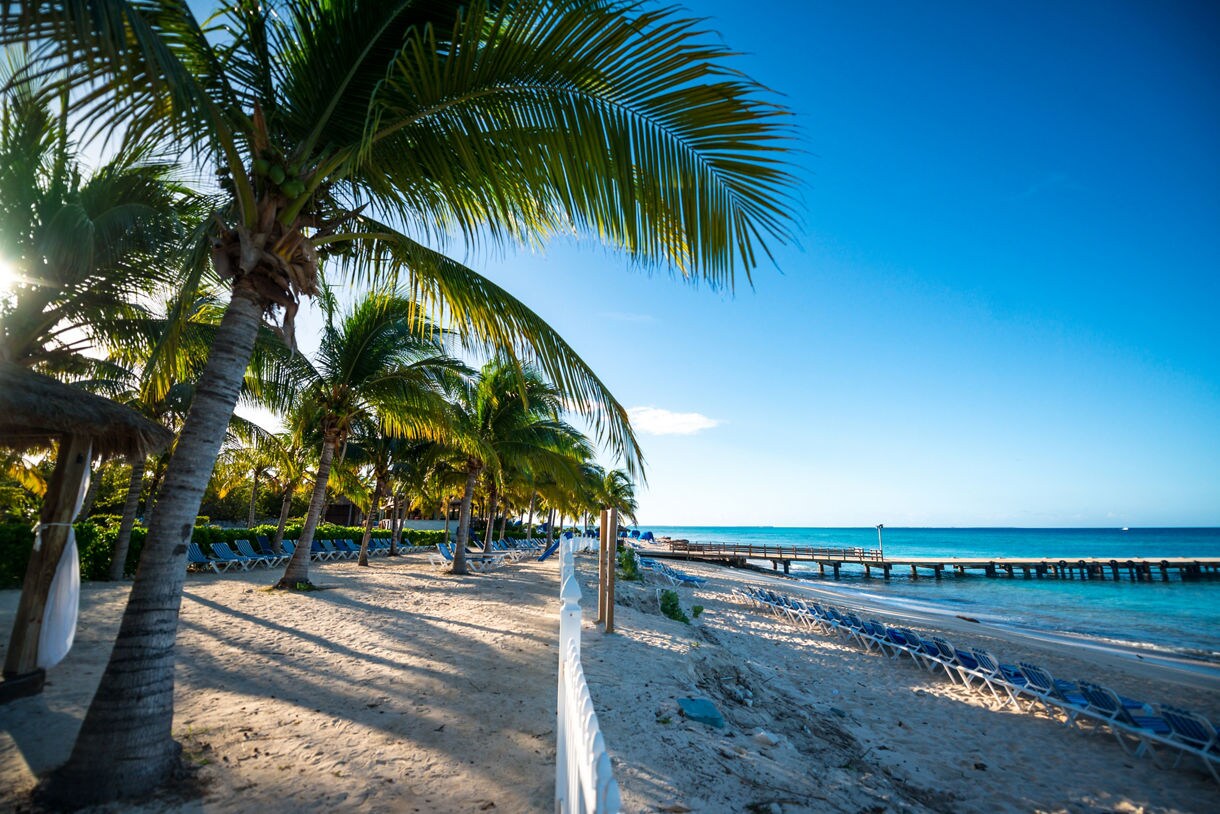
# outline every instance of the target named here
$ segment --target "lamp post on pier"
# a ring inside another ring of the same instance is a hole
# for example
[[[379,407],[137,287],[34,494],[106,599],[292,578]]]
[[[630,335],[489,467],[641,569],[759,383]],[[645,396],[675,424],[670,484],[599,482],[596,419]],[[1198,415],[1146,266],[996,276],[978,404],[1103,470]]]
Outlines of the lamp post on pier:
[[[878,540],[880,553],[882,561],[884,562],[884,551],[883,546],[882,531],[884,527],[884,524],[878,524],[876,527],[878,536]]]

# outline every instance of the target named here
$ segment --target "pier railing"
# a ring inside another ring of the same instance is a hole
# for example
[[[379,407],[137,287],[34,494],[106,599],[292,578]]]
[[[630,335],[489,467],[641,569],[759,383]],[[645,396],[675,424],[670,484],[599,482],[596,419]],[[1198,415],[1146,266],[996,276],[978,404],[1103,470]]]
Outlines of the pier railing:
[[[884,560],[880,549],[797,546],[751,545],[719,543],[694,543],[679,540],[670,542],[670,548],[672,552],[704,556],[721,556],[738,558],[753,559],[818,560],[881,564]]]
[[[561,599],[556,744],[555,810],[561,814],[569,812],[615,814],[621,809],[621,798],[585,678],[581,661],[581,591],[574,573],[573,541],[564,539],[560,544]]]

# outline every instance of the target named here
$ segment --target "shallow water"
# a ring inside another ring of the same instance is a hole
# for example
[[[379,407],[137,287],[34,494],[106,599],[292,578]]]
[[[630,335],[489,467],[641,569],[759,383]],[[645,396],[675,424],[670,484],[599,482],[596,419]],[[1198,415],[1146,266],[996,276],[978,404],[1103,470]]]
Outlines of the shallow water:
[[[838,584],[880,596],[950,608],[957,614],[1018,626],[1146,645],[1220,659],[1220,579],[1168,583],[1150,582],[1083,580],[985,578],[980,572],[934,580],[925,573],[913,581],[905,569],[895,569],[892,580],[864,579],[862,569],[845,566]],[[1220,529],[1009,529],[884,529],[883,548],[888,557],[1032,557],[1048,559],[1162,557],[1220,557]],[[654,534],[697,541],[763,545],[797,545],[877,548],[877,529],[742,527],[650,527]],[[793,575],[834,584],[833,576],[820,577],[816,567],[792,564]]]

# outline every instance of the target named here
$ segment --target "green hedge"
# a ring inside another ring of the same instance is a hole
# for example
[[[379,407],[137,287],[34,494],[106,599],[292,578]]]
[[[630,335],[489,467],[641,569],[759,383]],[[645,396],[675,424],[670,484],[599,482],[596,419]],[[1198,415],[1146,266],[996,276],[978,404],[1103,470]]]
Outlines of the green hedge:
[[[108,578],[110,564],[118,531],[118,522],[111,524],[109,516],[101,522],[87,521],[75,524],[82,580],[103,580]],[[33,543],[33,531],[27,524],[0,524],[0,589],[21,587]],[[206,525],[195,527],[192,539],[207,553],[214,542],[232,542],[239,539],[253,540],[259,534],[273,539],[276,529],[274,525],[229,529]],[[358,542],[363,537],[363,528],[321,524],[314,535],[318,540],[351,539]],[[134,574],[147,533],[144,527],[137,525],[132,531],[125,572],[129,575]],[[433,545],[443,539],[444,531],[417,531],[408,529],[404,532],[413,544]],[[299,538],[301,525],[292,525],[285,528],[285,539]],[[374,529],[371,535],[376,538],[390,538],[391,531]]]

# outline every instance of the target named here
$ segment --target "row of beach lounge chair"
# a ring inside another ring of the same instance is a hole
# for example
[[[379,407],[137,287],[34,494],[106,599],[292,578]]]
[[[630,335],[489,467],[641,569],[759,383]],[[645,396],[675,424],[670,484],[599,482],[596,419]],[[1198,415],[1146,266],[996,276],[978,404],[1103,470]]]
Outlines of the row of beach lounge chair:
[[[542,542],[519,540],[512,541],[500,540],[492,542],[490,550],[468,548],[466,552],[467,566],[472,570],[478,572],[488,571],[539,553],[542,549]],[[439,569],[444,569],[452,566],[454,559],[454,545],[447,543],[438,543],[435,552],[428,555],[430,562]]]
[[[674,568],[666,563],[656,559],[640,556],[639,552],[633,550],[633,555],[641,571],[645,571],[655,575],[672,586],[684,585],[693,586],[700,586],[707,582],[705,578],[695,576]]]
[[[924,638],[908,628],[887,626],[874,619],[864,620],[854,613],[761,588],[736,588],[733,592],[755,606],[808,630],[836,635],[865,649],[900,661],[904,656],[912,663],[932,673],[941,673],[952,682],[986,695],[999,709],[1010,705],[1019,710],[1042,711],[1065,724],[1089,730],[1108,730],[1128,754],[1137,757],[1148,756],[1160,766],[1158,749],[1173,752],[1175,769],[1187,755],[1198,758],[1220,784],[1220,730],[1205,717],[1170,704],[1154,705],[1120,695],[1099,684],[1082,680],[1073,682],[1055,678],[1046,668],[1029,663],[1007,664],[982,648],[961,649],[939,637]]]
[[[231,545],[225,542],[210,543],[210,554],[204,552],[198,543],[188,543],[188,570],[211,570],[217,573],[223,573],[235,568],[245,571],[258,567],[273,567],[285,565],[295,551],[296,541],[282,540],[282,553],[275,553],[268,538],[259,535],[253,544],[250,540],[237,540]],[[351,539],[337,540],[314,540],[311,549],[311,561],[351,560],[359,557],[360,545]],[[369,542],[369,556],[387,555],[390,550],[390,540],[382,538],[371,538]],[[416,549],[403,539],[404,545],[399,546],[399,550],[405,553]]]

